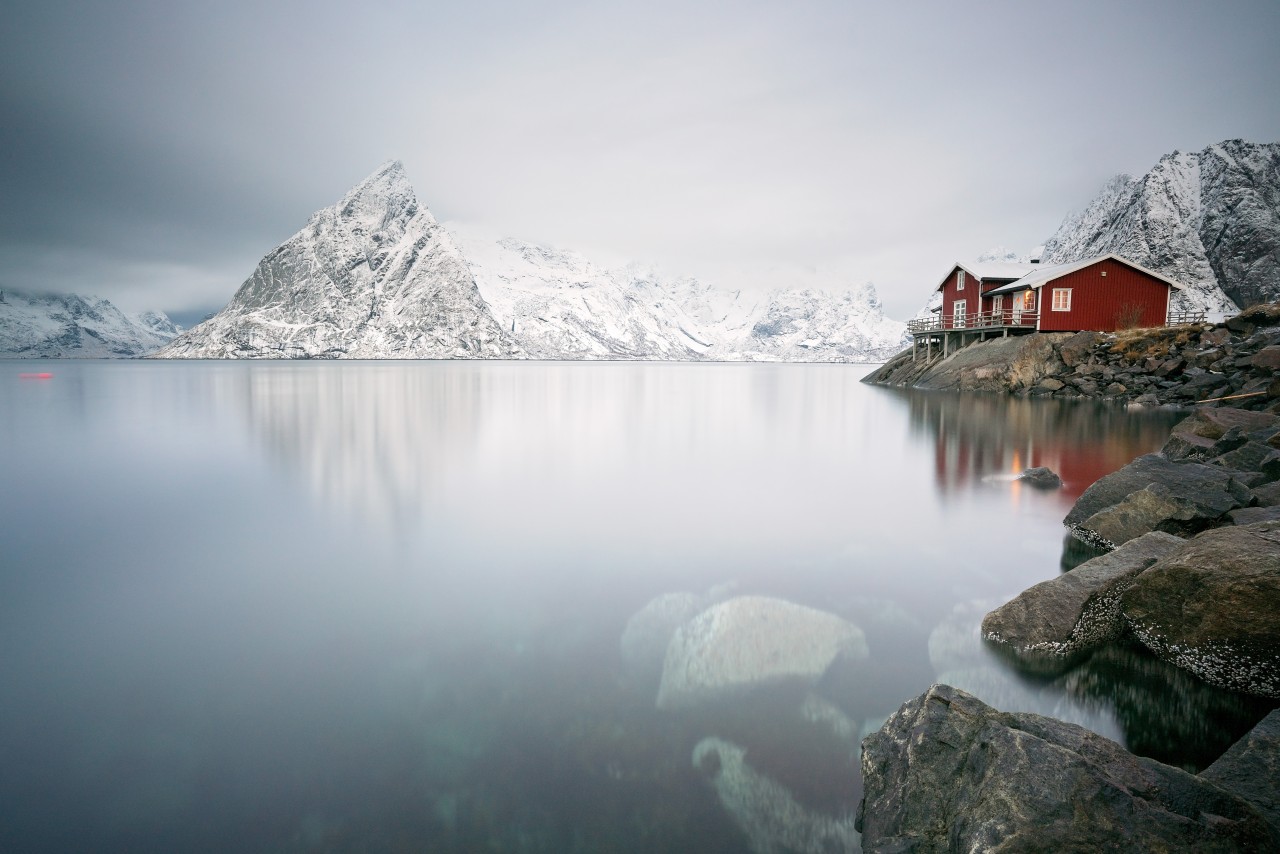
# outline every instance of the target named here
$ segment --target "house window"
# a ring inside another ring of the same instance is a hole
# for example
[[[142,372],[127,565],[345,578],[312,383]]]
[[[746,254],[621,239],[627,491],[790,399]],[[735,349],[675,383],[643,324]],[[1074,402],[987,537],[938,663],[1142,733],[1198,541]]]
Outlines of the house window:
[[[962,291],[964,290],[966,274],[964,270],[959,270],[957,274],[957,290]]]
[[[1052,311],[1070,311],[1071,307],[1071,289],[1067,288],[1054,288],[1052,292]]]
[[[1034,290],[1030,289],[1024,292],[1022,300],[1022,307],[1024,311],[1031,311],[1035,310],[1036,304],[1036,295]]]
[[[962,328],[966,326],[966,318],[967,304],[966,300],[956,300],[953,304],[953,328]]]

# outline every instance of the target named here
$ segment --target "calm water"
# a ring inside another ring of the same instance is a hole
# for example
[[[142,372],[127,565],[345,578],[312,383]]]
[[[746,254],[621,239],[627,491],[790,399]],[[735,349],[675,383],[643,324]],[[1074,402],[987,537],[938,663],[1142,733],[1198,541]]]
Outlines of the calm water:
[[[933,681],[950,681],[1007,710],[1028,709],[1080,722],[1145,754],[1198,768],[1263,714],[1254,703],[1205,688],[1133,650],[1113,650],[1056,679],[1023,678],[981,647],[976,626],[988,609],[1082,558],[1064,544],[1061,517],[1091,480],[1162,444],[1173,418],[1056,403],[899,392],[859,385],[867,366],[601,364],[0,362],[0,850],[741,851],[750,844],[741,822],[689,759],[698,740],[713,735],[746,746],[748,763],[787,787],[809,810],[834,815],[857,808],[856,740]],[[656,595],[726,586],[821,607],[861,626],[873,657],[831,673],[818,689],[853,730],[842,737],[769,702],[687,715],[655,710],[653,675],[627,671],[618,649],[626,620]],[[1010,479],[1030,465],[1050,465],[1068,481],[1063,492],[1037,492]]]

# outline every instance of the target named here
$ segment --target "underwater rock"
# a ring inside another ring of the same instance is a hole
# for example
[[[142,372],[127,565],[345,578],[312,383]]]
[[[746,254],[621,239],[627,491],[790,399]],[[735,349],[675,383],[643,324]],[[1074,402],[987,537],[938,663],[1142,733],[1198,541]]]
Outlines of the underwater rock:
[[[668,644],[677,629],[695,616],[708,605],[703,596],[687,592],[674,592],[655,597],[629,619],[620,640],[621,655],[625,666],[633,673],[643,676],[651,675],[656,679],[660,673]]]
[[[1221,688],[1280,698],[1280,576],[1280,521],[1210,530],[1194,538],[1141,574],[1121,598],[1121,610],[1137,637],[1158,656]]]
[[[821,854],[858,851],[859,839],[852,816],[834,817],[811,810],[802,805],[786,787],[752,768],[745,760],[746,751],[740,746],[711,736],[699,742],[693,751],[692,762],[710,781],[721,803],[747,838],[752,851],[758,854],[783,854],[790,852]]]
[[[864,794],[856,819],[864,852],[1031,851],[1153,850],[1240,851],[1278,850],[1280,835],[1251,803],[1208,781],[1154,761],[1133,756],[1116,743],[1080,727],[1036,714],[999,712],[970,695],[946,685],[936,685],[892,715],[880,730],[863,741]]]
[[[1171,534],[1152,532],[1124,544],[1117,550],[1088,561],[1071,571],[1035,585],[988,614],[981,623],[984,639],[1013,654],[1020,664],[1034,668],[1060,669],[1076,654],[1117,638],[1127,628],[1119,608],[1120,596],[1133,582],[1136,577],[1159,559],[1183,545],[1185,541]]]
[[[812,685],[840,655],[866,659],[868,650],[862,630],[832,614],[778,599],[758,596],[742,596],[714,605],[677,629],[667,649],[657,699],[657,707],[667,709],[683,708],[734,698],[754,689],[795,686],[801,688]]]

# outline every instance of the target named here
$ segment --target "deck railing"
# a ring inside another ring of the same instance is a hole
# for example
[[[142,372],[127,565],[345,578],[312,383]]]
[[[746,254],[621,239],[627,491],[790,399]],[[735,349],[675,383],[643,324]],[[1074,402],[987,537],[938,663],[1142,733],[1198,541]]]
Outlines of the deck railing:
[[[970,329],[1011,328],[1035,328],[1039,316],[1037,312],[1016,312],[1009,310],[949,315],[941,315],[936,317],[915,319],[908,321],[908,331],[914,334],[922,334],[931,332]]]
[[[1204,310],[1184,310],[1182,311],[1172,311],[1168,312],[1166,325],[1170,326],[1199,323],[1205,322],[1206,316]]]

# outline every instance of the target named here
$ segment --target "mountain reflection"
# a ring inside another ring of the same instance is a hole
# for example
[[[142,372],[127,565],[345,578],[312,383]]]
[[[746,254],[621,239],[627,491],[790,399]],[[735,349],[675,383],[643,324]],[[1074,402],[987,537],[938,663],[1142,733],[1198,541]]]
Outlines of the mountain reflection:
[[[1170,427],[1182,416],[1166,411],[1132,411],[1098,402],[1038,400],[984,394],[907,393],[912,428],[933,438],[935,450],[935,473],[938,489],[944,493],[959,491],[989,476],[1015,477],[1026,469],[1044,465],[1059,474],[1064,484],[1059,495],[1064,506],[1070,506],[1090,484],[1142,454],[1158,449],[1167,438]]]

